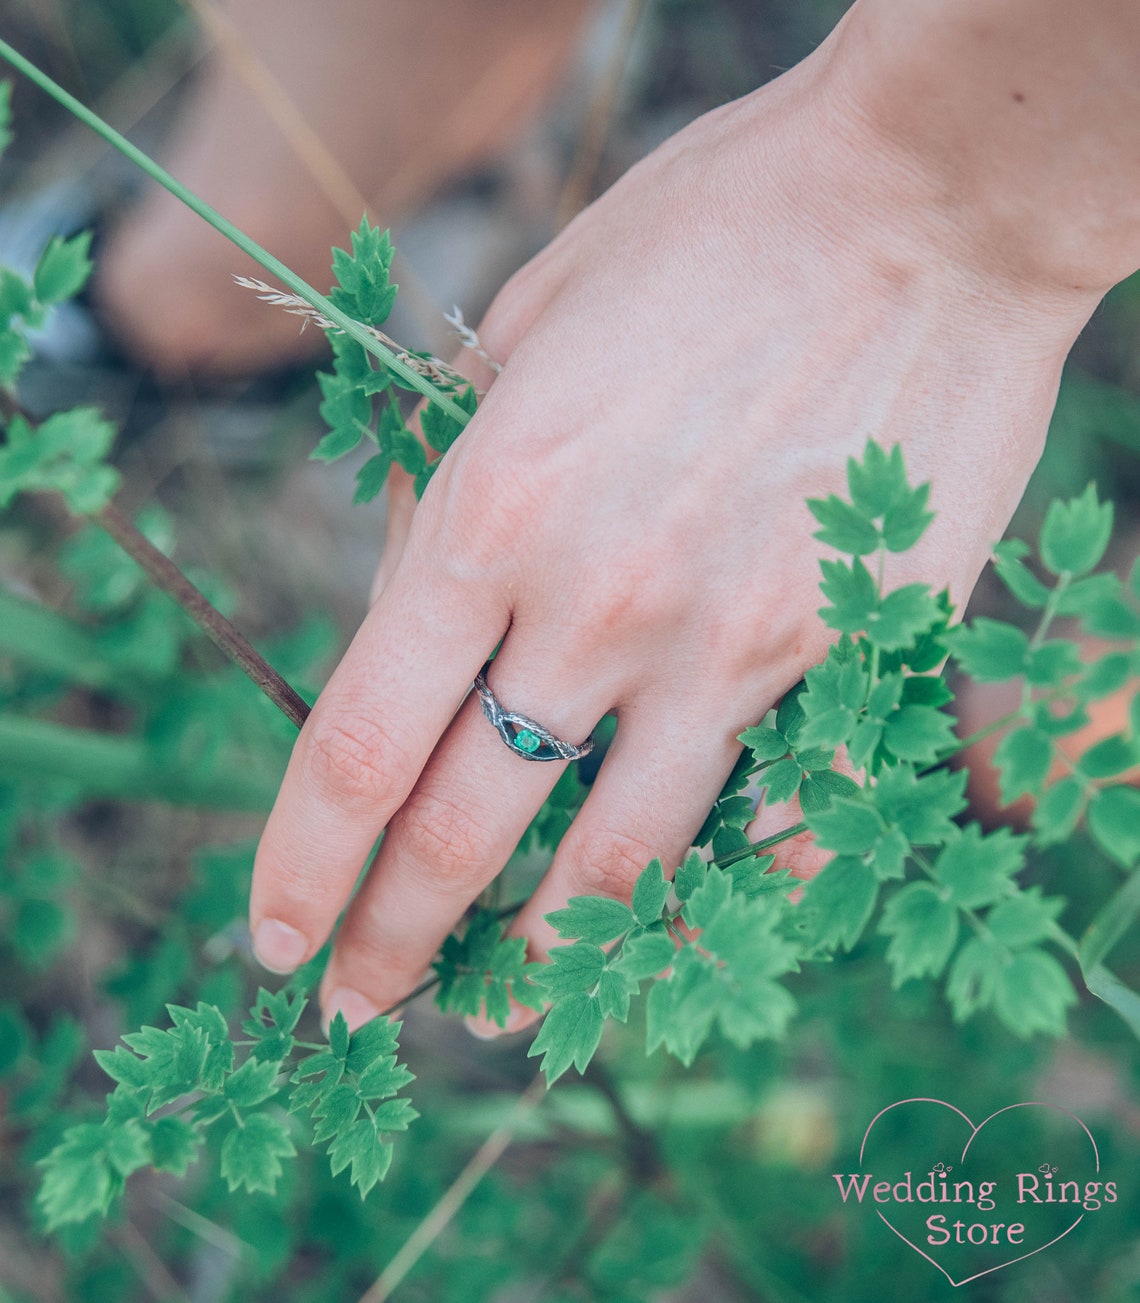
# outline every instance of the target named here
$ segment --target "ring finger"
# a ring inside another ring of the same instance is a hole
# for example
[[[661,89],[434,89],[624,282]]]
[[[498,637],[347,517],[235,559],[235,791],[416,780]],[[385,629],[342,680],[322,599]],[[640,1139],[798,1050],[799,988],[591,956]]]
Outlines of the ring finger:
[[[327,1019],[340,1010],[353,1028],[406,996],[423,975],[442,942],[467,907],[499,873],[567,764],[528,762],[508,747],[484,715],[479,698],[472,692],[436,748],[409,797],[391,821],[374,864],[345,916],[322,986],[322,1006]],[[578,744],[612,703],[614,687],[597,682],[567,691],[567,675],[533,670],[536,660],[524,639],[508,637],[487,676],[505,709],[526,711],[561,739]]]

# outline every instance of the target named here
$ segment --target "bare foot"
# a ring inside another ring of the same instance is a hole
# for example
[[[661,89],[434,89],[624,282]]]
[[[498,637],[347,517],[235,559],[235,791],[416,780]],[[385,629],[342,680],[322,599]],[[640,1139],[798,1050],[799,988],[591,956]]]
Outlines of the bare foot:
[[[303,277],[323,288],[329,284],[330,246],[345,243],[361,212],[344,213],[354,191],[368,199],[384,224],[404,216],[447,180],[500,150],[556,83],[593,0],[321,0],[230,0],[220,20],[237,34],[237,57],[216,55],[170,148],[170,171]],[[137,356],[162,371],[235,375],[294,363],[320,345],[318,332],[300,333],[295,320],[266,308],[232,283],[232,274],[258,275],[253,263],[172,197],[154,187],[119,228],[103,256],[96,290],[114,328]],[[285,92],[347,178],[338,209],[321,189],[282,126],[248,81],[251,57]]]

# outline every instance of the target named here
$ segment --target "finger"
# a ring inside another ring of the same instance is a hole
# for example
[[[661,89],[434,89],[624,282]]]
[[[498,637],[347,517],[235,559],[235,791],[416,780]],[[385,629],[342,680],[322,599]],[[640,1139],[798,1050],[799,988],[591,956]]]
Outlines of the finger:
[[[657,705],[639,703],[619,712],[616,737],[585,804],[563,840],[549,870],[517,918],[510,932],[526,937],[531,958],[544,959],[552,946],[564,944],[544,917],[578,895],[602,895],[630,901],[637,875],[657,856],[670,875],[688,849],[714,803],[741,749],[737,735],[749,722],[747,713],[718,729],[708,723],[727,714],[722,710],[678,716],[675,698]],[[516,1006],[507,1025],[513,1031],[538,1016]]]
[[[368,615],[301,732],[256,856],[251,899],[251,925],[257,957],[273,971],[289,971],[312,956],[327,937],[380,831],[411,790],[433,748],[459,706],[473,678],[509,623],[509,609],[487,586],[458,570],[425,562],[421,553],[402,565]]]
[[[410,796],[392,819],[374,865],[347,913],[322,985],[322,1007],[328,1019],[340,1010],[353,1028],[400,1000],[417,985],[442,943],[470,903],[497,876],[564,769],[567,762],[529,762],[509,749],[472,694],[431,756]],[[526,645],[509,637],[487,676],[504,707],[530,713],[560,738],[578,743],[608,707],[607,692],[595,682],[582,691],[566,687],[567,676],[532,672],[537,660]]]
[[[413,477],[399,466],[393,465],[389,471],[386,489],[386,538],[378,567],[370,591],[370,603],[374,603],[392,578],[402,557],[416,507],[416,501]]]

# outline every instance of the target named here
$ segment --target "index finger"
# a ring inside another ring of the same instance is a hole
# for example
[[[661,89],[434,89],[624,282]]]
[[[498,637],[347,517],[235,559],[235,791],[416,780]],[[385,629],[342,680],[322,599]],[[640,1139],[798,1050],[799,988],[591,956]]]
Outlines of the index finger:
[[[405,559],[369,612],[301,731],[259,846],[254,867],[250,918],[255,952],[261,963],[272,971],[289,972],[313,956],[330,933],[379,834],[412,789],[432,751],[509,622],[509,611],[487,583],[478,583],[414,556]]]

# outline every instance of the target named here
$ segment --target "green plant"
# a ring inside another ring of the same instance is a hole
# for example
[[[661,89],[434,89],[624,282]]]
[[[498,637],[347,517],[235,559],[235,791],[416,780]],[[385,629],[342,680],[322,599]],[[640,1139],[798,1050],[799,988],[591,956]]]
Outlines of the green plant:
[[[443,947],[431,985],[443,1010],[506,1021],[508,995],[548,1012],[531,1049],[551,1083],[571,1067],[589,1073],[607,1023],[626,1023],[644,989],[645,1043],[691,1066],[701,1052],[758,1054],[757,1046],[795,1034],[793,1016],[813,967],[864,945],[876,917],[894,987],[940,978],[957,1021],[989,1011],[1017,1037],[1061,1033],[1077,995],[1057,953],[1074,961],[1086,984],[1140,1035],[1140,1000],[1104,963],[1139,912],[1140,794],[1123,779],[1140,761],[1140,719],[1072,760],[1057,742],[1086,723],[1088,704],[1127,685],[1140,667],[1140,565],[1125,584],[1099,566],[1111,533],[1112,512],[1092,491],[1048,509],[1034,566],[1023,543],[997,548],[997,575],[1037,622],[1033,630],[985,618],[954,627],[948,598],[919,584],[884,592],[881,558],[913,547],[929,522],[926,487],[908,485],[900,451],[871,444],[848,465],[848,498],[812,502],[821,542],[846,558],[823,561],[824,620],[839,636],[829,655],[766,721],[742,734],[743,754],[689,855],[670,882],[655,860],[639,878],[630,903],[579,897],[549,918],[564,941],[547,965],[527,964],[521,943],[501,935],[511,907],[487,901]],[[309,1115],[334,1177],[346,1169],[363,1197],[384,1175],[393,1156],[389,1139],[416,1115],[398,1091],[411,1077],[396,1061],[398,1024],[379,1021],[351,1036],[335,1021],[327,1045],[295,1037],[318,962],[276,994],[261,990],[234,1040],[239,991],[224,981],[189,1004],[167,1005],[169,1026],[145,1026],[96,1059],[116,1084],[103,1116],[39,1130],[40,1212],[47,1227],[88,1229],[113,1209],[128,1176],[142,1168],[185,1174],[208,1138],[227,1188],[274,1193],[297,1146],[289,1113]],[[167,602],[145,591],[132,564],[102,554],[90,538],[70,553],[92,607],[109,618],[98,631],[12,598],[0,637],[8,654],[39,663],[0,722],[10,773],[33,751],[43,774],[65,775],[80,791],[263,805],[273,785],[237,782],[242,744],[279,761],[288,737],[235,680],[186,673],[179,656],[196,635]],[[327,299],[282,278],[329,322],[335,363],[321,386],[330,432],[313,455],[330,461],[369,439],[377,449],[360,473],[357,499],[374,496],[395,461],[425,486],[434,464],[392,398],[401,384],[431,397],[422,425],[428,448],[445,455],[476,403],[432,360],[395,352],[376,337],[394,300],[387,238],[365,222],[333,263],[339,286]],[[114,431],[91,409],[31,420],[11,397],[0,458],[0,495],[54,489],[142,563],[297,724],[307,706],[145,536],[109,508],[119,480],[105,460]],[[973,740],[955,737],[943,662],[948,654],[977,682],[1018,682],[1020,706],[985,730],[1008,729],[997,754],[1005,799],[1036,798],[1031,832],[1022,835],[963,822],[965,774],[949,764]],[[47,962],[67,944],[74,918],[53,899],[82,876],[44,845],[46,822],[14,800],[6,827],[10,846],[40,844],[4,885],[3,902],[22,964]],[[1080,942],[1057,924],[1065,901],[1025,882],[1028,854],[1065,844],[1080,825],[1126,877],[1108,888]],[[80,1047],[66,1021],[37,1045],[30,1022],[11,1007],[0,1021],[0,1067],[18,1083],[17,1114],[42,1124],[61,1096]],[[89,269],[85,237],[50,244],[31,283],[6,270],[0,283],[8,387],[29,353],[26,332],[52,303],[79,289]],[[146,722],[138,737],[107,739],[42,718],[74,684],[118,695]],[[629,1215],[639,1268],[658,1258],[679,1224],[668,1198],[647,1195]],[[772,870],[771,847],[807,829],[836,858],[792,900],[798,881]],[[244,850],[228,862],[222,909],[199,885],[182,907],[205,939],[240,913]],[[160,947],[145,971],[119,980],[145,1021],[171,986],[196,980]],[[572,766],[528,835],[528,849],[553,847],[588,790]],[[798,797],[804,819],[759,843],[746,836],[759,789],[774,803]],[[1086,662],[1077,638],[1050,636],[1062,616],[1115,647]],[[633,1162],[661,1166],[642,1125],[620,1113]],[[139,656],[139,628],[177,627],[164,658]],[[613,1289],[627,1263],[598,1249],[592,1270]],[[662,1270],[664,1280],[687,1268],[699,1240],[695,1235]],[[859,784],[831,767],[841,747],[865,779]],[[163,735],[163,707],[176,696],[182,725]],[[210,736],[188,747],[186,719]],[[573,1181],[596,1181],[588,1165]]]

